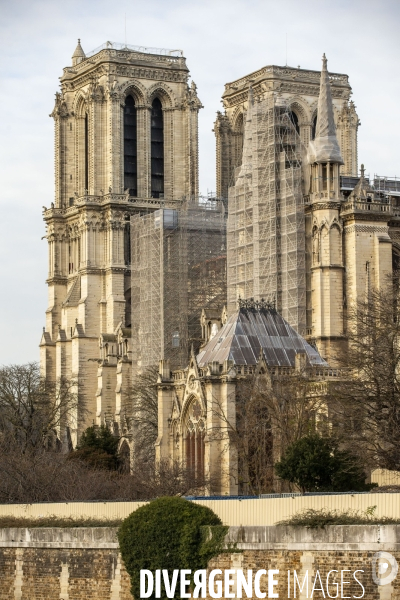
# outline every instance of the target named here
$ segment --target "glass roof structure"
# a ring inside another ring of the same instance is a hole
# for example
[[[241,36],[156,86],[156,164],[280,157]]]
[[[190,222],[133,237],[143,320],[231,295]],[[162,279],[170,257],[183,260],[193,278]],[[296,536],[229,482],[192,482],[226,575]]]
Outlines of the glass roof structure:
[[[235,365],[256,365],[259,360],[261,347],[268,366],[281,366],[294,367],[296,353],[306,353],[310,365],[328,366],[316,349],[309,344],[274,309],[260,308],[241,308],[231,316],[226,323],[208,343],[198,355],[197,362],[200,368],[213,361],[222,363],[226,360],[232,360]]]

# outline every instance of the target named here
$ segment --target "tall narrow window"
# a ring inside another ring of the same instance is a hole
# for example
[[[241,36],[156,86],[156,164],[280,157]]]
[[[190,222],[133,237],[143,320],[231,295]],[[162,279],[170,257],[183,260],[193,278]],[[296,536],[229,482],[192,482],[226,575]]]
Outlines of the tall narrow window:
[[[130,95],[126,98],[124,110],[124,190],[129,189],[129,194],[137,198],[137,116],[135,102],[134,98]]]
[[[188,417],[186,422],[185,443],[186,465],[193,473],[197,477],[203,478],[204,476],[205,433],[205,424],[200,404],[198,400],[195,400],[190,407]]]
[[[322,164],[322,188],[325,192],[327,189],[327,164]]]
[[[316,114],[313,119],[312,122],[312,128],[311,135],[311,139],[314,140],[316,135],[317,120],[317,116],[319,115]]]
[[[293,124],[295,127],[297,133],[300,134],[300,130],[299,126],[298,117],[296,113],[292,111],[290,111],[289,114],[290,119]]]
[[[130,226],[130,222],[129,220],[125,223],[124,232],[124,259],[125,265],[130,265],[131,263],[131,245]]]
[[[89,183],[89,156],[88,158],[89,151],[88,144],[89,140],[88,129],[88,116],[86,113],[85,118],[85,194],[88,193]]]
[[[163,114],[161,102],[158,98],[155,98],[152,104],[151,123],[151,197],[158,198],[164,194],[164,147],[163,124]]]

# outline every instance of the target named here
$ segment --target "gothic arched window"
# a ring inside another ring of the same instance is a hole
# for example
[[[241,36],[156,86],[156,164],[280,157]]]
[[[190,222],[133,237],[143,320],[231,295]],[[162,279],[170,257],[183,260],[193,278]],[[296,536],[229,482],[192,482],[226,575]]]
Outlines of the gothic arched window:
[[[203,478],[204,474],[205,432],[205,423],[202,415],[202,411],[200,403],[198,400],[194,400],[190,406],[187,415],[185,431],[185,450],[186,466],[192,470],[196,477]]]
[[[129,189],[130,195],[137,197],[137,119],[135,101],[131,95],[128,95],[125,101],[124,112],[124,189]]]
[[[290,119],[293,124],[295,127],[297,133],[299,134],[300,132],[298,117],[296,113],[292,111],[290,111],[289,114]]]
[[[120,470],[124,473],[130,473],[130,450],[129,445],[126,440],[124,440],[121,445],[119,450],[120,462]]]
[[[163,197],[164,192],[164,143],[163,120],[163,114],[161,102],[158,98],[155,98],[152,104],[151,119],[151,196],[155,198]]]
[[[341,245],[342,247],[341,233],[338,225],[334,224],[330,230],[330,264],[341,264]]]

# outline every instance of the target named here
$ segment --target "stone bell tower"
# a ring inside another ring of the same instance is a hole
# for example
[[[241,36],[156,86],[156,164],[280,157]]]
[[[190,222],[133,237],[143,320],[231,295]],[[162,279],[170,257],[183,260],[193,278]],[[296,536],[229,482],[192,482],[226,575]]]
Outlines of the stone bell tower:
[[[146,214],[162,207],[176,207],[182,197],[198,195],[198,112],[201,107],[194,82],[188,87],[189,72],[182,52],[133,47],[109,42],[86,56],[79,41],[72,58],[72,65],[64,69],[52,114],[55,125],[55,200],[44,212],[49,253],[48,289],[49,300],[41,343],[41,364],[43,375],[53,381],[62,376],[75,380],[88,412],[82,427],[90,425],[94,419],[103,423],[107,413],[113,412],[111,397],[115,400],[119,363],[129,364],[130,360],[131,291],[130,274],[131,249],[130,234],[130,217],[135,214]],[[98,371],[112,366],[105,383],[97,385]],[[79,425],[71,433],[74,444],[79,434]]]

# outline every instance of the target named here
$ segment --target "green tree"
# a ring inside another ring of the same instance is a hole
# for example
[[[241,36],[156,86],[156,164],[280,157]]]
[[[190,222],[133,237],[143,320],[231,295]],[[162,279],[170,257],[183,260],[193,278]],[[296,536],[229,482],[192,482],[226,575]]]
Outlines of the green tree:
[[[120,527],[118,535],[121,554],[126,568],[131,578],[131,588],[134,598],[140,598],[140,569],[148,569],[154,573],[157,569],[167,569],[171,582],[173,569],[189,569],[193,572],[198,569],[205,569],[210,558],[219,552],[220,544],[203,540],[204,526],[221,526],[217,529],[221,535],[216,538],[222,541],[228,527],[222,527],[220,518],[211,509],[180,498],[162,497],[138,509],[127,518]],[[178,581],[175,593],[176,598],[180,598]],[[162,586],[161,597],[166,598],[164,586]],[[155,598],[154,592],[150,598]]]
[[[70,458],[74,460],[82,460],[89,464],[92,468],[101,469],[118,470],[120,461],[118,452],[119,440],[106,426],[102,425],[100,427],[93,425],[85,430],[82,435],[76,451],[71,454]]]
[[[310,492],[319,491],[323,492],[334,491],[363,491],[370,488],[365,483],[365,474],[358,463],[358,459],[351,452],[339,448],[338,441],[333,438],[324,438],[315,432],[296,441],[287,448],[281,460],[275,464],[276,473],[281,478],[295,484],[304,492]]]

